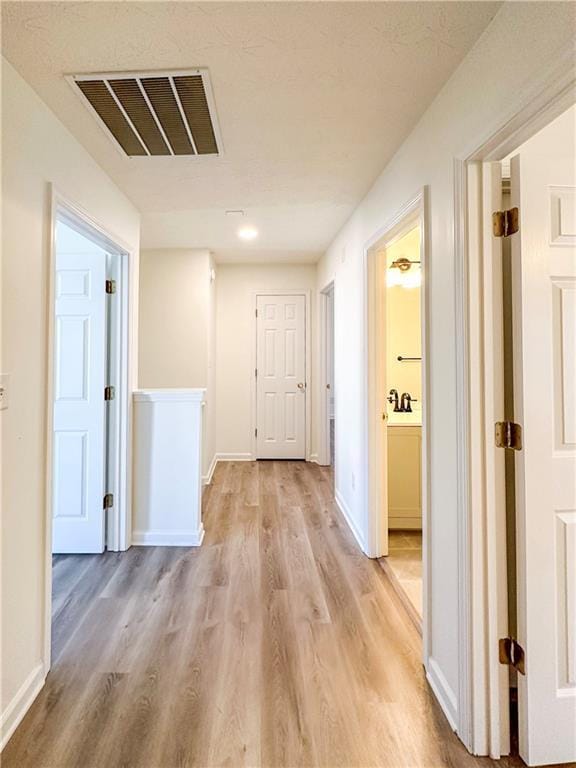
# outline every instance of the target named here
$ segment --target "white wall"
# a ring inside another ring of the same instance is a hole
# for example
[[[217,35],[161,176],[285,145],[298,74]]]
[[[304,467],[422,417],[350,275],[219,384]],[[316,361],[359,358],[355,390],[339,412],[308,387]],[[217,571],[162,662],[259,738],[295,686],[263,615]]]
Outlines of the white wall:
[[[254,375],[255,325],[255,291],[276,290],[311,290],[313,295],[316,285],[316,265],[265,265],[257,264],[243,265],[219,264],[216,282],[217,310],[216,327],[216,454],[233,454],[239,458],[249,458],[252,448],[251,417],[252,408],[251,395],[251,385]],[[312,294],[311,321],[312,348],[315,349],[316,327],[316,306]],[[308,383],[313,394],[314,369],[308,377]],[[315,452],[315,434],[313,429],[312,452]],[[309,423],[314,424],[311,413]]]
[[[335,276],[336,394],[336,488],[363,536],[367,536],[366,489],[363,483],[366,438],[364,419],[364,353],[363,252],[366,242],[421,188],[428,184],[430,203],[429,227],[430,245],[428,275],[430,290],[430,356],[432,367],[429,400],[431,419],[431,507],[430,598],[434,602],[429,651],[428,669],[454,723],[458,723],[459,655],[458,649],[457,492],[456,446],[459,439],[454,405],[456,393],[456,335],[463,331],[455,325],[454,218],[453,158],[465,156],[514,115],[527,90],[537,83],[561,47],[568,50],[574,36],[573,4],[506,3],[418,124],[318,264],[318,285],[319,289]]]
[[[55,184],[59,192],[80,206],[138,253],[139,213],[8,63],[2,61],[2,192],[3,200],[2,223],[2,371],[11,374],[10,408],[0,412],[3,448],[2,527],[2,721],[4,737],[17,720],[44,676],[45,545],[46,528],[45,514],[47,319],[47,297],[50,227],[50,183]],[[135,315],[136,297],[132,296],[132,308]],[[133,281],[137,285],[137,258]]]
[[[215,410],[213,401],[215,388],[215,283],[211,273],[215,268],[213,257],[208,250],[167,249],[145,250],[141,251],[140,268],[139,383],[142,388],[206,388],[206,405],[203,412],[203,476],[207,476],[215,454]]]
[[[139,385],[144,388],[181,387],[206,387],[208,364],[208,315],[211,257],[208,250],[163,249],[165,250],[141,250],[140,268],[139,379]]]

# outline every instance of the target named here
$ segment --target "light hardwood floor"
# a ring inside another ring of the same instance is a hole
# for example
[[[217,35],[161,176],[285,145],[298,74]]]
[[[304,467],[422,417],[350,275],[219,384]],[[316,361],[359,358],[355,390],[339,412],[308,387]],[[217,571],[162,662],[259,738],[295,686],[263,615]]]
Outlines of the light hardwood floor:
[[[401,596],[406,608],[421,633],[422,629],[422,609],[423,593],[422,570],[422,531],[406,530],[389,530],[389,555],[378,560]]]
[[[46,685],[2,754],[2,768],[173,768],[186,766],[347,767],[511,766],[512,762],[472,758],[451,731],[429,689],[422,670],[420,639],[378,563],[362,556],[334,503],[330,470],[298,462],[220,463],[204,498],[206,537],[201,549],[134,547],[124,554],[55,557],[53,666]]]

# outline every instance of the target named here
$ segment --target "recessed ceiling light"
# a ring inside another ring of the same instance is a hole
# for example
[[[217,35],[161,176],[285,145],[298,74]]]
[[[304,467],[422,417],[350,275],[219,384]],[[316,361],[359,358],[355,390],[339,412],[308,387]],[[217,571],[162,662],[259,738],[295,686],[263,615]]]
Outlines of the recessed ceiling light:
[[[238,237],[242,239],[247,241],[255,239],[258,235],[258,231],[255,227],[251,226],[246,226],[238,229]]]

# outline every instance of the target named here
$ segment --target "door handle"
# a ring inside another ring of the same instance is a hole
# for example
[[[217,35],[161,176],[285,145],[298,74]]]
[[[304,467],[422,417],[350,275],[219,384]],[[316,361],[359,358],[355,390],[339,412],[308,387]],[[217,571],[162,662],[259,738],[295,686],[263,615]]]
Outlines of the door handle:
[[[305,388],[305,384],[301,382],[297,384],[297,387],[301,390],[303,390]]]

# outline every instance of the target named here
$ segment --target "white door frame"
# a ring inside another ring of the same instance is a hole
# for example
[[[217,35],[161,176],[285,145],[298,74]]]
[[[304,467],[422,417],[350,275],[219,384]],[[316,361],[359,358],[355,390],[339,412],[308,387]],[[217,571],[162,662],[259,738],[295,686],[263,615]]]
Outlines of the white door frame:
[[[251,416],[250,421],[251,443],[251,461],[257,460],[257,444],[255,432],[257,425],[257,390],[255,373],[257,366],[257,318],[256,314],[257,300],[258,296],[303,296],[305,300],[305,366],[306,370],[305,383],[305,461],[311,461],[311,394],[312,390],[311,347],[311,291],[294,289],[272,289],[270,290],[257,290],[252,292],[253,322],[253,336],[251,382]]]
[[[503,629],[498,609],[507,593],[505,566],[501,561],[501,520],[497,514],[503,503],[503,485],[497,481],[499,470],[495,463],[490,425],[499,419],[497,398],[485,394],[496,391],[503,375],[498,338],[485,330],[498,320],[493,291],[486,289],[495,284],[491,260],[493,247],[486,221],[487,174],[483,164],[501,160],[576,102],[576,89],[572,48],[560,52],[532,88],[519,93],[518,103],[499,117],[494,128],[471,140],[465,150],[454,159],[454,194],[455,300],[457,336],[457,412],[458,434],[463,437],[458,443],[458,494],[462,534],[459,538],[460,597],[459,602],[459,645],[464,654],[459,663],[460,675],[459,704],[460,715],[459,736],[472,753],[498,758],[507,753],[509,743],[508,694],[503,685],[497,650],[498,638]]]
[[[383,459],[379,436],[382,423],[382,371],[378,362],[381,358],[378,325],[381,280],[371,278],[373,271],[373,252],[377,246],[387,247],[417,225],[420,229],[420,256],[422,275],[422,284],[420,296],[421,308],[422,384],[422,430],[421,485],[422,507],[423,563],[423,657],[426,664],[429,656],[430,619],[429,586],[431,575],[429,566],[430,528],[428,521],[430,491],[429,482],[430,437],[428,398],[430,376],[429,369],[429,286],[427,266],[428,258],[427,189],[424,187],[402,206],[364,245],[363,273],[365,317],[365,339],[364,360],[366,442],[365,447],[365,486],[367,490],[367,499],[365,513],[368,524],[367,556],[372,557],[386,555],[381,513],[381,501],[382,489],[380,469]]]
[[[329,296],[331,292],[333,305],[335,305],[335,280],[331,279],[318,293],[319,301],[319,363],[318,418],[317,422],[318,430],[318,454],[315,458],[320,465],[327,466],[331,465],[330,444],[330,398],[331,394],[327,387],[330,379],[328,361],[328,308]],[[332,317],[334,331],[335,315],[333,310]],[[334,359],[335,354],[333,337],[333,345],[332,354]]]
[[[75,228],[94,235],[119,256],[117,294],[118,314],[113,345],[113,364],[116,368],[117,378],[116,396],[114,401],[115,413],[111,452],[116,458],[114,490],[115,497],[114,510],[106,530],[108,550],[124,551],[131,545],[131,478],[132,474],[131,415],[130,394],[133,388],[130,360],[130,293],[135,253],[127,244],[96,221],[83,209],[60,193],[52,185],[50,203],[50,227],[47,320],[48,335],[46,420],[45,555],[44,637],[43,641],[45,674],[49,671],[51,663],[52,582],[52,512],[54,365],[54,324],[56,253],[56,225],[58,216],[62,215],[74,223]]]

